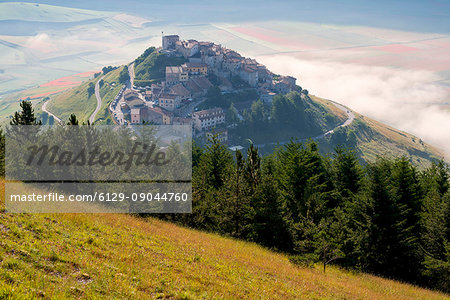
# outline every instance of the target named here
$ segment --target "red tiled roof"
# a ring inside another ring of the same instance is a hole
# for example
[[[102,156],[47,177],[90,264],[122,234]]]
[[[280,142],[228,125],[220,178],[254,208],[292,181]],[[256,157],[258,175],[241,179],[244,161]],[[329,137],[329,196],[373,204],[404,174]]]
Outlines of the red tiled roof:
[[[205,77],[195,77],[191,79],[195,80],[194,81],[201,89],[206,90],[210,87],[213,86],[211,82]]]
[[[198,93],[206,90],[210,87],[213,86],[212,84],[206,77],[202,76],[200,77],[194,77],[188,80],[187,84],[186,82],[188,88],[190,89],[193,94]]]
[[[173,86],[170,91],[171,91],[172,94],[175,94],[184,97],[189,97],[190,95],[190,94],[189,90],[185,88],[182,84],[177,84]]]
[[[157,106],[148,108],[150,110],[160,114],[170,116],[168,117],[173,117],[174,115],[174,113],[172,112]]]
[[[210,109],[198,111],[193,113],[193,117],[198,117],[199,119],[210,118],[216,116],[223,115],[224,113],[223,109],[219,107],[215,107]]]

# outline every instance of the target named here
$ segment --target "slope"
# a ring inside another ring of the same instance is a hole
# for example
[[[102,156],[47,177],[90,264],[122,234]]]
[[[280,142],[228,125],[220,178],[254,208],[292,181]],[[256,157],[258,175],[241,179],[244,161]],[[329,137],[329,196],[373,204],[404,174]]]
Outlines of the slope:
[[[77,118],[83,122],[87,122],[87,121],[96,108],[97,102],[94,91],[90,95],[88,92],[89,85],[95,83],[100,80],[100,76],[84,82],[79,86],[50,97],[50,101],[47,106],[48,110],[60,118],[66,121],[72,113],[76,114]],[[102,100],[102,105],[100,110],[96,116],[95,121],[107,121],[110,117],[108,107],[111,101],[113,101],[119,92],[122,86],[119,82],[118,77],[120,70],[120,68],[107,73],[103,78],[103,81],[100,87],[100,93]]]
[[[285,255],[274,253],[256,245],[184,228],[154,219],[143,219],[128,215],[106,214],[87,215],[83,214],[7,214],[3,210],[0,214],[0,299],[45,297],[58,299],[65,298],[168,298],[179,299],[202,298],[310,298],[430,299],[445,299],[446,295],[365,274],[352,273],[330,267],[325,274],[318,268],[302,268],[292,265]],[[2,183],[0,208],[4,203],[4,183]]]
[[[47,106],[47,109],[54,114],[64,121],[67,121],[71,114],[74,113],[81,122],[86,122],[95,109],[97,101],[94,92],[89,93],[88,90],[90,83],[95,84],[98,78],[94,78],[84,82],[79,86],[51,97],[50,101]]]
[[[355,115],[354,121],[347,126],[339,128],[330,135],[325,136],[323,140],[318,141],[321,147],[325,151],[332,151],[335,146],[342,145],[347,145],[355,148],[360,159],[365,162],[370,162],[375,160],[377,156],[382,156],[387,158],[399,156],[406,156],[415,165],[421,168],[427,168],[433,160],[439,160],[444,158],[444,154],[438,149],[424,142],[419,138],[411,134],[399,130],[355,112],[352,113]],[[318,97],[312,96],[313,99],[325,105],[333,110],[333,112],[342,117],[343,111],[334,106],[330,100],[323,99]]]
[[[100,93],[102,100],[102,105],[99,112],[97,114],[94,121],[97,124],[108,124],[112,123],[111,115],[108,108],[110,104],[116,97],[122,88],[122,84],[119,81],[119,74],[122,68],[118,68],[106,74],[103,79],[103,83],[100,88]]]

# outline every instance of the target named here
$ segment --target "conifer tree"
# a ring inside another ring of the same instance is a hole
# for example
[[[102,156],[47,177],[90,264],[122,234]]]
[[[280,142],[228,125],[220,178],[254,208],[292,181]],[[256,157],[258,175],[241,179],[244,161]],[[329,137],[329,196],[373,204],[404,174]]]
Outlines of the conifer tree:
[[[264,158],[261,163],[261,181],[256,190],[254,199],[252,202],[252,207],[254,211],[254,215],[252,221],[252,230],[250,240],[255,241],[269,247],[286,251],[292,250],[292,245],[293,243],[291,239],[285,223],[283,219],[282,210],[280,203],[275,171],[275,159],[273,155]]]
[[[69,118],[69,120],[67,124],[68,125],[78,125],[79,123],[77,119],[75,114],[71,114]]]
[[[393,267],[395,267],[394,254],[393,250],[398,242],[397,239],[398,233],[395,225],[399,216],[398,210],[391,196],[389,187],[391,174],[392,163],[384,159],[378,158],[376,162],[368,165],[368,173],[369,183],[367,192],[371,200],[371,204],[370,212],[371,220],[368,255],[369,259],[368,264],[368,269],[377,274],[387,275],[391,273]]]
[[[245,178],[246,179],[249,189],[249,194],[253,194],[256,188],[260,181],[261,173],[260,158],[258,153],[258,149],[251,143],[249,148],[247,152],[247,159],[245,163],[245,172],[244,170]]]
[[[399,243],[399,246],[393,254],[396,258],[396,271],[394,272],[398,277],[413,280],[417,280],[417,271],[420,265],[419,249],[420,213],[422,207],[420,191],[416,170],[404,156],[396,161],[393,166],[391,180],[391,190],[399,215],[395,225],[398,233],[397,239]]]
[[[348,197],[351,195],[358,193],[361,187],[362,171],[354,151],[341,147],[337,147],[334,154],[333,165],[335,177],[335,184],[337,189],[343,197]]]
[[[4,176],[5,174],[5,135],[2,129],[0,127],[0,176]]]
[[[213,135],[208,141],[205,152],[202,156],[199,166],[201,169],[204,175],[206,185],[215,189],[221,188],[224,184],[231,171],[230,167],[232,166],[233,160],[231,155],[225,145],[221,143],[216,135]]]
[[[43,122],[37,120],[35,116],[31,101],[21,101],[20,104],[21,111],[19,111],[15,112],[10,122],[11,125],[41,125],[42,123]]]

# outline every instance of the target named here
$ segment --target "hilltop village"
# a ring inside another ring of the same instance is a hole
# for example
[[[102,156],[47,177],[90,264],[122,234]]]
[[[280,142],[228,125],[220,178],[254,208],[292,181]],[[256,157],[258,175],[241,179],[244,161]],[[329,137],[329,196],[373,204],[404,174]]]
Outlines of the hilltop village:
[[[252,90],[251,98],[241,102],[234,109],[239,119],[245,109],[249,109],[253,101],[260,100],[265,104],[270,105],[275,94],[285,94],[300,88],[296,86],[296,77],[276,75],[254,59],[244,57],[235,51],[210,42],[191,40],[180,40],[179,35],[167,35],[162,37],[162,47],[154,49],[154,53],[161,55],[165,58],[164,77],[159,80],[138,82],[138,75],[134,75],[137,61],[128,66],[130,81],[111,104],[110,109],[116,123],[121,124],[140,124],[144,123],[159,124],[191,124],[196,137],[207,136],[213,132],[218,135],[220,140],[225,143],[229,140],[227,127],[234,125],[226,121],[226,108],[216,107],[204,107],[204,103],[210,94],[219,90],[222,95]],[[184,62],[178,65],[170,64],[175,60]]]

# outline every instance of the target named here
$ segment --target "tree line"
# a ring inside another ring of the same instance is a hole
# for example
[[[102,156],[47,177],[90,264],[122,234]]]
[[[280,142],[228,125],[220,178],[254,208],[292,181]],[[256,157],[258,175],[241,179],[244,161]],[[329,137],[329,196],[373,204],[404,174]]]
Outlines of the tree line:
[[[237,128],[230,131],[241,137],[251,137],[256,143],[279,142],[288,140],[292,137],[304,138],[318,135],[338,125],[340,121],[322,105],[312,100],[303,90],[302,92],[294,91],[284,95],[275,95],[270,105],[266,105],[260,100],[253,102],[250,109],[246,109],[242,114],[243,120],[237,122]],[[236,119],[235,117],[231,116],[231,120]],[[234,109],[229,110],[234,111]]]
[[[362,166],[353,150],[338,146],[331,156],[321,155],[315,142],[300,143],[293,140],[263,158],[252,144],[245,155],[238,151],[232,153],[213,136],[204,148],[193,145],[193,210],[191,215],[163,216],[191,227],[254,242],[270,248],[290,254],[292,262],[307,266],[320,262],[324,269],[330,263],[349,268],[450,292],[450,215],[449,166],[442,161],[434,163],[426,170],[419,170],[405,157],[391,159],[379,157],[376,161]]]
[[[159,217],[191,227],[257,243],[277,251],[288,253],[292,262],[306,267],[320,262],[325,270],[327,265],[332,264],[449,292],[450,288],[450,215],[449,167],[444,161],[436,162],[424,170],[418,170],[406,157],[392,158],[379,157],[374,162],[362,165],[352,149],[337,147],[331,155],[326,156],[321,154],[315,142],[300,143],[294,140],[275,150],[272,154],[262,157],[255,146],[251,145],[245,155],[239,151],[231,152],[213,135],[203,149],[193,143],[192,156],[193,169],[192,188],[192,214],[160,215]],[[21,102],[22,111],[15,114],[11,123],[17,125],[39,124],[30,102]],[[4,164],[4,134],[1,139],[2,171]],[[75,115],[71,116],[70,125],[78,125]]]

